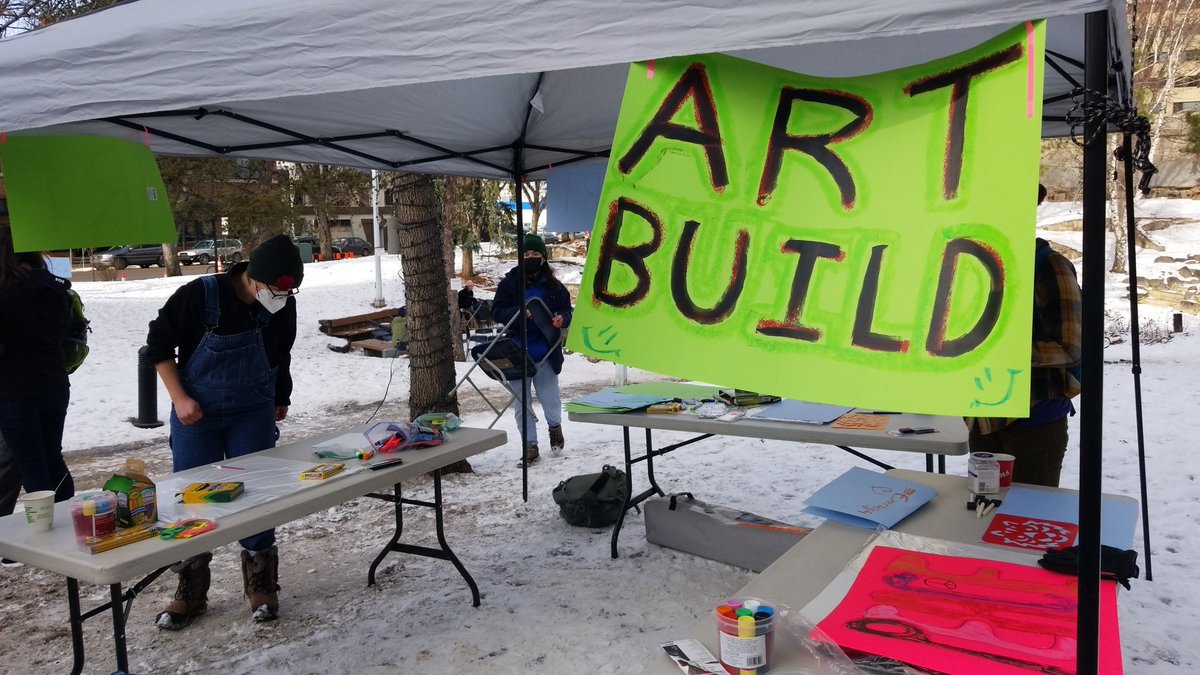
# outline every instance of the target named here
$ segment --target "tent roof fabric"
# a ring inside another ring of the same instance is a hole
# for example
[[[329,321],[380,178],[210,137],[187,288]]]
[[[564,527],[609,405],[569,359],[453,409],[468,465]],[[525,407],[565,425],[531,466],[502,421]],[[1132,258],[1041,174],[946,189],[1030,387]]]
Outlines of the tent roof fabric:
[[[1110,10],[1114,62],[1129,64],[1116,45],[1127,44],[1123,0],[826,0],[731,3],[721,0],[558,0],[395,2],[378,0],[211,0],[203,3],[139,0],[0,41],[0,90],[21,93],[0,98],[0,130],[114,135],[140,141],[149,134],[153,150],[163,154],[240,156],[501,178],[515,174],[513,146],[523,139],[525,174],[536,178],[550,165],[607,152],[614,128],[629,62],[695,53],[722,52],[808,74],[834,76],[866,74],[926,61],[962,50],[1029,18],[1048,18],[1047,45],[1053,65],[1046,68],[1045,135],[1068,133],[1059,119],[1072,105],[1067,95],[1082,79],[1084,13]],[[1110,95],[1127,98],[1122,81],[1116,77]]]

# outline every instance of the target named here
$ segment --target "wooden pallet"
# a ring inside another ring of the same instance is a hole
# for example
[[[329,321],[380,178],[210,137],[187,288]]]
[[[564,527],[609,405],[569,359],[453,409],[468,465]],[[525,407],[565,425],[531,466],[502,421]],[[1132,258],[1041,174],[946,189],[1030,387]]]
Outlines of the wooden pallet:
[[[374,333],[382,328],[389,331],[392,319],[399,315],[399,308],[390,308],[370,313],[333,319],[323,319],[318,321],[320,332],[333,337],[339,337],[348,339],[352,341],[360,337],[365,337]]]
[[[405,351],[393,345],[390,341],[377,339],[350,341],[350,347],[361,349],[368,356],[388,358],[392,358]]]

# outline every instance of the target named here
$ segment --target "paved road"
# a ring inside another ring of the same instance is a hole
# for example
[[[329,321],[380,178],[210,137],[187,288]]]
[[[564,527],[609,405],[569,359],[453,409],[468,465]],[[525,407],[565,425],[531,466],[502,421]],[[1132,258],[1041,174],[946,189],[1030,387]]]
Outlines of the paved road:
[[[123,270],[108,270],[109,278],[115,280],[120,280],[123,273],[127,280],[138,280],[164,277],[165,268],[154,266],[143,268],[136,266],[130,266]],[[104,271],[87,267],[74,269],[72,273],[73,279],[81,282],[106,280]],[[180,265],[181,274],[185,276],[197,276],[212,271],[212,265],[195,264],[190,266]]]

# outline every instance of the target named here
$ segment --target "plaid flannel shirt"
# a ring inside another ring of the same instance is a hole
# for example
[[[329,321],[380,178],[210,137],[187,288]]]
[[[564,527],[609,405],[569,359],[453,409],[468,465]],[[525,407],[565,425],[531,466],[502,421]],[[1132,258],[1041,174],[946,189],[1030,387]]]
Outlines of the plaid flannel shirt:
[[[1082,295],[1073,264],[1061,254],[1053,251],[1035,270],[1031,384],[1030,402],[1032,406],[1043,400],[1075,398],[1081,391],[1080,381],[1069,371],[1081,360],[1082,331]],[[967,418],[968,426],[986,435],[1007,427],[1016,418]],[[1050,246],[1047,241],[1038,238],[1035,250]]]

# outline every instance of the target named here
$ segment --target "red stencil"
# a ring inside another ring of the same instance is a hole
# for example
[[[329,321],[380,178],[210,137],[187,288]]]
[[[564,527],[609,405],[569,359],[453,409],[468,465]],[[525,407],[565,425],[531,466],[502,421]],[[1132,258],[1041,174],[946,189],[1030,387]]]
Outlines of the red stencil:
[[[1078,525],[1071,523],[1017,515],[997,514],[989,525],[982,539],[983,542],[1017,548],[1042,551],[1048,548],[1061,548],[1073,545],[1078,534]]]

